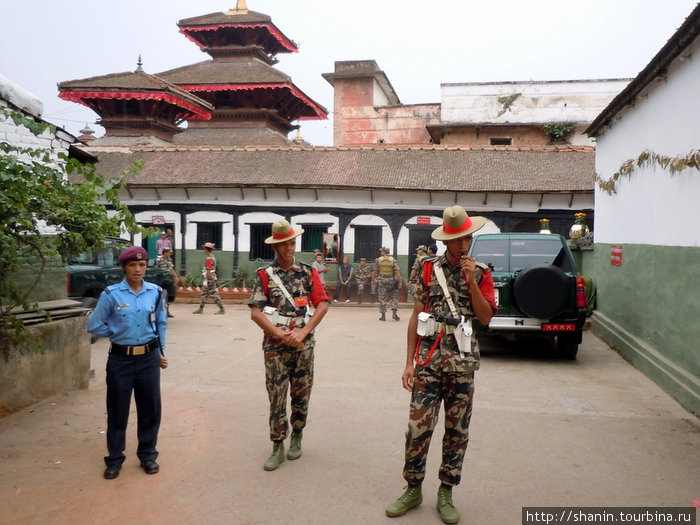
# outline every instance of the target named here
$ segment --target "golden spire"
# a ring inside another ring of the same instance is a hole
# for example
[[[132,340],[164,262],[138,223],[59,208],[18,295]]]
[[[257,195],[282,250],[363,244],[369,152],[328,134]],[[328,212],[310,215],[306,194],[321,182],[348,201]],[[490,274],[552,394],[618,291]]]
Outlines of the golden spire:
[[[230,10],[225,14],[229,15],[242,14],[246,14],[248,13],[248,9],[246,4],[246,0],[237,0],[237,3],[235,9]]]

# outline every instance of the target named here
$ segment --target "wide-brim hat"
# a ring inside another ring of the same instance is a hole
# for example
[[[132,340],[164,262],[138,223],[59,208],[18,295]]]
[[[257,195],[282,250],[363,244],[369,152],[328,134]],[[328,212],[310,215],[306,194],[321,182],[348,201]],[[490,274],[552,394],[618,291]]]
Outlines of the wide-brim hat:
[[[276,221],[272,226],[272,235],[263,241],[267,244],[275,244],[285,242],[294,239],[304,233],[304,229],[300,228],[296,230],[292,228],[291,224],[285,220]]]
[[[214,243],[208,242],[205,243],[201,246],[204,248],[206,248],[212,250],[216,249]]]
[[[466,211],[459,204],[445,209],[443,213],[443,225],[437,228],[432,232],[431,237],[436,240],[447,241],[463,237],[477,231],[485,225],[487,218],[480,216],[469,217]]]

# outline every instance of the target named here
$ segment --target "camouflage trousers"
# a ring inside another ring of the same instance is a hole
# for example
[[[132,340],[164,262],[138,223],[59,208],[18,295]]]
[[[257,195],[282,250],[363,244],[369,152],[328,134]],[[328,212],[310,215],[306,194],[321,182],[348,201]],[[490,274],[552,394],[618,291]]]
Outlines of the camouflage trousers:
[[[274,346],[268,343],[267,337],[263,344],[264,353],[266,386],[270,405],[269,427],[271,441],[276,442],[282,441],[287,437],[289,430],[289,421],[287,417],[287,395],[289,390],[291,401],[291,423],[292,431],[299,432],[305,427],[308,413],[309,403],[313,383],[314,367],[314,338],[307,341],[305,348],[301,349],[285,346]]]
[[[439,471],[439,480],[452,487],[460,483],[463,462],[469,439],[469,425],[471,416],[474,390],[474,372],[447,372],[417,367],[411,402],[408,429],[406,435],[404,478],[410,486],[420,484],[424,479],[428,452],[432,435],[438,420],[441,401],[445,403],[445,430],[442,442],[442,460]]]
[[[359,301],[360,300],[364,299],[364,291],[369,279],[356,279],[357,293]]]
[[[377,285],[378,291],[378,297],[380,305],[380,312],[385,313],[387,309],[387,302],[389,305],[390,309],[394,310],[398,309],[399,293],[396,279],[393,277],[379,277]]]
[[[200,301],[200,308],[203,308],[205,306],[208,297],[211,297],[214,302],[220,307],[218,308],[223,308],[223,304],[218,292],[217,284],[217,280],[208,280],[207,284],[202,290]]]

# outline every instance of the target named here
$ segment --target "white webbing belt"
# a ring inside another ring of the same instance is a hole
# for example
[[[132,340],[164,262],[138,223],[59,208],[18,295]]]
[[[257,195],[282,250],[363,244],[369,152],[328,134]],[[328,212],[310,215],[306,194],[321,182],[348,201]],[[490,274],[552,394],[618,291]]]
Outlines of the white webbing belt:
[[[296,311],[296,304],[290,294],[277,274],[273,270],[272,266],[267,266],[266,272],[273,281],[280,287],[286,298],[295,309]],[[313,314],[310,309],[310,305],[306,306],[308,312],[306,317],[300,317],[286,318],[287,322],[280,322],[278,319],[278,323],[288,327],[293,319],[296,322],[297,327],[301,327],[301,321],[305,324],[312,314]]]
[[[291,295],[284,285],[279,277],[273,270],[271,266],[268,266],[266,271],[272,280],[280,287],[284,294],[286,298],[296,310],[296,305]]]
[[[454,318],[459,319],[459,315],[458,314],[451,295],[448,289],[445,276],[441,266],[436,264],[434,267],[434,271],[437,279],[443,291],[445,297],[448,303],[451,313]]]

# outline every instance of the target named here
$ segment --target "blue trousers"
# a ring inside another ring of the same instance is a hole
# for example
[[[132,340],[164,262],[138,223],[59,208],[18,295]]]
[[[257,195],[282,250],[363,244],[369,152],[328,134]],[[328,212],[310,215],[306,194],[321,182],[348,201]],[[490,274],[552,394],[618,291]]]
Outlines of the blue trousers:
[[[108,455],[104,459],[107,466],[120,465],[124,462],[125,438],[131,403],[131,395],[133,390],[137,413],[137,433],[138,441],[137,456],[140,461],[155,460],[158,455],[156,448],[157,439],[161,418],[160,365],[159,351],[155,350],[141,356],[129,356],[110,353],[107,361],[106,372],[107,395],[106,399],[107,411],[107,443]]]

